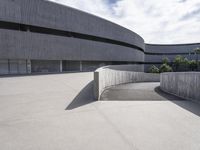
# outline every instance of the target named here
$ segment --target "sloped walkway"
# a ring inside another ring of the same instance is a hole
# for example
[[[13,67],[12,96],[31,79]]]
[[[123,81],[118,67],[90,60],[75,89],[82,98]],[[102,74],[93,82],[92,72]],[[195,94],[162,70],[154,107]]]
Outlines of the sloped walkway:
[[[114,86],[108,89],[103,92],[100,99],[103,100],[133,100],[131,101],[138,100],[150,101],[157,100],[155,101],[164,100],[184,100],[180,98],[166,93],[161,90],[159,86],[161,84],[158,82],[144,82],[142,83],[133,83],[125,84]]]

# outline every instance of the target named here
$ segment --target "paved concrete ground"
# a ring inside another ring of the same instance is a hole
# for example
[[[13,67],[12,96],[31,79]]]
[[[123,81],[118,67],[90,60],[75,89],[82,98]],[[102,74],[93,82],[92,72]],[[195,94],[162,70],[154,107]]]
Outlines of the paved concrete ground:
[[[180,98],[166,93],[161,91],[159,87],[160,86],[160,82],[147,82],[145,83],[132,83],[119,85],[112,87],[108,89],[103,92],[100,98],[102,100],[148,100],[146,101],[153,100],[184,100]]]
[[[74,74],[47,75],[20,77],[0,78],[0,149],[5,150],[81,150],[134,150],[200,150],[200,106],[195,103],[188,101],[147,101],[140,100],[136,101],[94,101],[92,95],[92,83],[93,73],[76,73]]]

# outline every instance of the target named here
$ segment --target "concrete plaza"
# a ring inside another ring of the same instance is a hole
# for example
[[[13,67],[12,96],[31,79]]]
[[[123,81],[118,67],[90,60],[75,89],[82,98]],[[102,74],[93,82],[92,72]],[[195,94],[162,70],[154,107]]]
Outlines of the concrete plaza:
[[[162,94],[155,95],[154,90],[158,83],[147,84],[148,86],[141,85],[137,87],[149,87],[142,92],[137,92],[138,100],[130,101],[100,101],[95,101],[93,97],[92,85],[93,73],[70,73],[66,74],[60,74],[13,77],[4,77],[0,78],[0,149],[3,150],[95,150],[172,150],[200,150],[200,105],[190,101],[171,99]],[[148,95],[148,90],[155,97],[153,101]],[[132,93],[136,87],[132,85]],[[141,99],[139,94],[147,99]],[[122,86],[121,89],[126,88]]]

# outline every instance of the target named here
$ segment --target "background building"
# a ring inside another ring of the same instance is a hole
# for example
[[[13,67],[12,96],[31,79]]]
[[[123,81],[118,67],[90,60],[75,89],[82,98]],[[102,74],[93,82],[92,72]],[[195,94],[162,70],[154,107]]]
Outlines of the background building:
[[[145,61],[146,65],[145,66],[145,70],[149,70],[147,69],[152,65],[160,66],[162,64],[162,60],[165,56],[166,57],[168,58],[170,62],[168,63],[172,63],[174,59],[177,55],[179,55],[183,56],[189,60],[196,60],[196,56],[194,53],[194,49],[198,47],[200,47],[200,43],[194,43],[192,44],[178,44],[168,45],[150,44],[145,44]]]

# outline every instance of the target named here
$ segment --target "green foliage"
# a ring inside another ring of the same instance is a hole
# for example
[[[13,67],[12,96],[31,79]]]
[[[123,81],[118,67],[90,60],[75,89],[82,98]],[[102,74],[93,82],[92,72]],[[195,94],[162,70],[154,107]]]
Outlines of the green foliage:
[[[189,61],[189,66],[192,71],[195,71],[193,70],[197,69],[198,65],[197,62],[198,61],[193,60]]]
[[[184,59],[185,59],[183,56],[179,55],[177,55],[174,60],[174,64],[178,66],[184,63]]]
[[[198,47],[194,49],[194,50],[196,57],[197,67],[197,69],[199,65],[198,60],[199,60],[200,48]]]
[[[159,73],[159,71],[158,67],[157,67],[154,65],[152,65],[149,69],[150,70],[147,72],[151,73]]]
[[[195,55],[196,55],[196,60],[189,60],[186,58],[180,55],[178,55],[174,58],[173,63],[175,72],[176,71],[188,71],[192,70],[192,71],[200,69],[200,64],[198,60],[198,57],[200,53],[200,48],[197,48],[193,50]]]
[[[173,71],[171,67],[170,66],[166,64],[162,64],[160,67],[160,73],[167,72],[172,72]]]
[[[185,57],[182,63],[185,65],[189,65],[190,61],[186,58]]]
[[[164,57],[162,60],[163,64],[168,64],[169,62],[169,61],[168,57]]]
[[[188,60],[184,57],[180,55],[177,55],[174,59],[175,70],[178,71],[181,65],[182,66],[186,64],[184,63],[188,63]]]
[[[194,51],[196,54],[200,54],[200,48],[198,47],[194,49]]]

